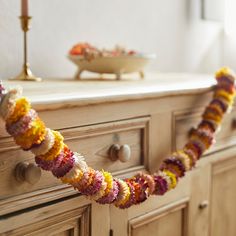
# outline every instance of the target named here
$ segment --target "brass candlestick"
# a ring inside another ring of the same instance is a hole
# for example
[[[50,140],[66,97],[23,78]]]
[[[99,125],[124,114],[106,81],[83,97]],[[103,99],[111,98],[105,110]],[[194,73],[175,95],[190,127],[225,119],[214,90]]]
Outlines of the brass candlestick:
[[[30,27],[30,22],[32,18],[33,17],[27,16],[20,16],[21,26],[22,29],[24,34],[24,62],[23,66],[22,71],[17,77],[13,78],[13,80],[17,80],[32,81],[41,81],[42,79],[33,75],[32,71],[30,70],[30,66],[28,62],[27,55],[28,57],[27,42],[27,32],[29,31]]]

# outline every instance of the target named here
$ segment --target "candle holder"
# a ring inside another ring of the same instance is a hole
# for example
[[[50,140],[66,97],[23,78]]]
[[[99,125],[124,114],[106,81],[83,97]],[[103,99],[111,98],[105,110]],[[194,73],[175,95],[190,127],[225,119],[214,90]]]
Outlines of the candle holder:
[[[20,16],[19,18],[21,22],[21,26],[24,36],[24,62],[22,70],[20,74],[11,80],[15,80],[32,81],[41,81],[42,79],[38,77],[34,76],[30,68],[30,66],[28,62],[28,58],[27,37],[27,32],[29,31],[30,27],[30,22],[32,18],[33,17],[27,16]]]

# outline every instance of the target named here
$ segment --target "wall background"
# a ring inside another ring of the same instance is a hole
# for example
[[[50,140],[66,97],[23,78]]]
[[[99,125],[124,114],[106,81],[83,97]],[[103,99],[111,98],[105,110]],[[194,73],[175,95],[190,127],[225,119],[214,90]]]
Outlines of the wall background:
[[[211,72],[223,64],[222,27],[217,23],[200,20],[200,0],[125,0],[72,0],[68,1],[58,0],[29,0],[30,13],[33,17],[32,28],[29,34],[30,50],[30,63],[35,74],[44,77],[73,77],[76,68],[67,60],[66,55],[72,45],[80,41],[87,41],[102,47],[111,47],[118,44],[145,52],[153,52],[157,54],[157,59],[147,70],[169,72]],[[20,15],[20,0],[0,0],[0,78],[8,78],[14,76],[20,71],[22,64],[22,35],[17,17]]]

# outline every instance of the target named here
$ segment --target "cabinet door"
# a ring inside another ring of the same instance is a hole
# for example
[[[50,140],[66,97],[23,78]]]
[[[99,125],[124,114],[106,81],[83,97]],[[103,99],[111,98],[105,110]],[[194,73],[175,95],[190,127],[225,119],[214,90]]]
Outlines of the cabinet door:
[[[209,210],[208,205],[209,195],[210,165],[202,162],[194,170],[189,173],[181,180],[176,188],[163,196],[152,196],[145,202],[143,204],[137,205],[125,210],[120,210],[111,205],[111,229],[113,233],[113,236],[141,236],[145,235],[152,236],[208,236],[208,222]]]
[[[24,235],[31,236],[55,236],[53,235],[60,236],[70,236],[75,235],[86,236],[91,235],[90,229],[91,221],[91,211],[92,207],[90,203],[86,200],[80,197],[70,199],[53,204],[27,210],[20,212],[16,212],[11,215],[2,216],[0,222],[0,235],[5,235],[20,236]]]
[[[150,235],[151,236],[157,235],[164,236],[181,236],[186,235],[187,223],[188,201],[188,199],[182,199],[171,204],[167,204],[167,205],[151,211],[147,213],[134,218],[129,221],[129,235],[136,236]]]
[[[168,193],[164,196],[154,196],[150,197],[147,201],[139,205],[132,206],[131,208],[124,210],[118,209],[113,206],[111,208],[111,228],[114,236],[141,236],[145,235],[152,236],[174,236],[181,236],[186,235],[186,232],[188,225],[187,217],[188,213],[190,194],[189,189],[189,180],[185,179],[176,189]],[[183,186],[183,184],[187,184],[188,186]]]
[[[212,174],[211,197],[211,220],[210,235],[213,236],[223,236],[221,235],[230,236],[235,236],[236,234],[236,187],[235,189],[236,183],[236,156],[228,159],[222,160],[213,164],[212,167]]]

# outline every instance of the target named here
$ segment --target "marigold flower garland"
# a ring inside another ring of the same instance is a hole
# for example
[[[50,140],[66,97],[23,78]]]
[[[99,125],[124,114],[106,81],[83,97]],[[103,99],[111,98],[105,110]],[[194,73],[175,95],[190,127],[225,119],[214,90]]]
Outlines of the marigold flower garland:
[[[216,74],[217,84],[215,88],[213,99],[206,108],[202,116],[202,120],[197,127],[191,133],[189,140],[182,149],[175,152],[163,161],[157,173],[151,175],[142,173],[130,178],[124,180],[113,177],[109,172],[95,170],[87,165],[83,156],[70,150],[63,140],[63,136],[58,132],[47,128],[36,112],[31,108],[30,103],[26,98],[21,97],[21,89],[12,89],[7,92],[1,84],[0,87],[0,114],[6,123],[6,130],[14,139],[16,144],[20,145],[23,150],[31,151],[35,156],[35,160],[38,166],[44,170],[51,171],[54,176],[60,179],[64,183],[72,185],[77,190],[91,199],[101,204],[113,204],[122,209],[144,202],[150,195],[163,195],[168,191],[175,188],[180,178],[184,177],[185,173],[193,168],[202,155],[214,142],[214,135],[219,128],[224,114],[231,109],[235,95],[235,78],[232,72],[227,68],[222,68]]]

